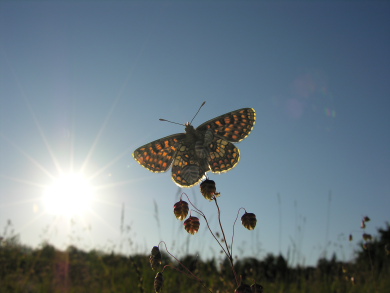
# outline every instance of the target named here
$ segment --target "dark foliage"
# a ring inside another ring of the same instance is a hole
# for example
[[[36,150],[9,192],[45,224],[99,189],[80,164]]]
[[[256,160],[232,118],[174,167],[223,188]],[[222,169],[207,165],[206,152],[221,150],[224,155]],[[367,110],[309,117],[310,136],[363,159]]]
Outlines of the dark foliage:
[[[153,292],[153,281],[157,272],[152,272],[147,255],[134,255],[129,257],[112,253],[105,253],[94,250],[86,252],[71,245],[66,251],[60,251],[48,243],[37,249],[33,249],[20,245],[17,238],[3,240],[0,247],[0,276],[1,292]],[[315,288],[321,288],[321,292],[364,292],[372,290],[385,293],[389,286],[390,264],[390,257],[385,249],[385,245],[390,243],[390,228],[388,224],[385,229],[379,229],[377,239],[370,240],[369,249],[364,249],[362,244],[353,263],[344,263],[337,260],[335,255],[330,259],[320,259],[315,267],[289,267],[287,261],[282,255],[276,256],[269,254],[262,260],[254,258],[246,258],[236,261],[235,269],[245,283],[251,284],[255,282],[263,286],[265,292],[309,292]],[[188,255],[181,260],[182,264],[202,279],[209,289],[215,292],[233,292],[236,287],[228,258],[219,262],[212,260],[203,261],[199,256]],[[164,270],[164,292],[208,292],[196,280],[177,271],[186,271],[175,261],[163,253],[163,262],[173,268]]]

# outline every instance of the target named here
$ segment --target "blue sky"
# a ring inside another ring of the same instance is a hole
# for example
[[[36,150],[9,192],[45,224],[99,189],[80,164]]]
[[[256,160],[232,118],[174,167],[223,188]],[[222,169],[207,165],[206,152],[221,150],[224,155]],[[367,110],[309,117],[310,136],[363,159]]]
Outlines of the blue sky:
[[[312,264],[321,256],[336,253],[340,259],[349,260],[358,240],[350,243],[347,239],[351,232],[357,240],[361,236],[360,221],[367,214],[371,219],[366,232],[373,233],[389,221],[390,191],[390,100],[390,36],[389,3],[385,1],[302,1],[298,2],[264,1],[127,1],[14,2],[2,1],[0,8],[0,226],[5,226],[9,218],[24,244],[35,246],[47,241],[61,248],[73,243],[85,249],[112,249],[126,253],[147,252],[162,239],[178,257],[188,252],[207,257],[219,254],[219,248],[205,230],[205,223],[201,222],[201,231],[195,236],[188,236],[173,214],[173,205],[182,191],[170,180],[170,173],[154,174],[141,167],[130,155],[134,149],[155,139],[184,131],[184,127],[157,121],[163,118],[183,123],[190,121],[202,102],[207,102],[193,122],[195,126],[224,113],[244,107],[254,107],[257,112],[257,124],[248,138],[239,144],[242,160],[235,169],[222,175],[209,174],[222,194],[219,200],[226,234],[231,237],[232,225],[240,206],[257,215],[258,227],[250,233],[239,225],[235,227],[234,253],[239,257],[253,255],[260,258],[269,253],[283,253],[291,263]],[[82,171],[95,189],[95,196],[88,211],[72,218],[48,214],[41,199],[44,189],[61,173]],[[196,188],[183,190],[209,218],[211,225],[217,229],[216,206],[204,199]],[[124,206],[124,223],[130,228],[121,234],[121,215]]]

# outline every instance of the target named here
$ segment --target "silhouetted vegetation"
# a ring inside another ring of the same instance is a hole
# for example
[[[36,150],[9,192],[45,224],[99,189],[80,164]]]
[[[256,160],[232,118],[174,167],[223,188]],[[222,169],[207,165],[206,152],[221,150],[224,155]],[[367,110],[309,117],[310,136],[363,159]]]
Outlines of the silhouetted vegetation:
[[[48,243],[44,244],[38,249],[32,249],[20,244],[17,236],[11,235],[1,239],[0,254],[0,292],[153,292],[153,281],[156,274],[150,268],[147,255],[137,255],[127,256],[93,250],[88,252],[81,250],[74,246],[70,246],[64,251],[60,251]],[[235,262],[235,268],[238,274],[249,283],[256,282],[264,287],[265,292],[389,292],[390,286],[390,257],[389,253],[390,233],[390,225],[383,229],[379,229],[377,238],[373,237],[359,243],[354,261],[346,263],[337,260],[335,254],[329,259],[322,258],[318,260],[316,267],[291,267],[282,255],[277,256],[269,254],[262,260],[251,257],[240,259]],[[235,286],[228,259],[218,261],[214,259],[208,260],[203,260],[196,256],[188,255],[180,260],[189,270],[198,274],[213,292],[234,292]],[[166,269],[164,275],[164,292],[176,293],[207,292],[200,284],[177,270],[183,271],[176,261],[163,254],[163,261],[169,264],[170,269]]]

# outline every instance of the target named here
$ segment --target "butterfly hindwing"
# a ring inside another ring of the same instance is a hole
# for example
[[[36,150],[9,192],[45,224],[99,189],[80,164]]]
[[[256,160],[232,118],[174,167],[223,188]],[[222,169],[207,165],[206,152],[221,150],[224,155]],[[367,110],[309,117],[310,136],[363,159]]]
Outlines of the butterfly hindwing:
[[[206,131],[207,129],[211,129],[214,135],[225,139],[231,142],[239,142],[246,138],[250,133],[255,125],[256,119],[256,111],[252,108],[244,108],[238,110],[227,113],[210,120],[200,125],[196,130],[202,131]]]
[[[156,140],[138,148],[133,152],[133,157],[144,167],[149,170],[153,172],[164,172],[168,170],[171,165],[177,151],[180,147],[186,135],[185,133],[171,135],[157,140]]]
[[[210,145],[209,148],[210,149],[208,161],[210,168],[213,173],[221,173],[226,172],[234,168],[238,163],[240,159],[240,153],[238,148],[232,143],[224,139],[216,137]]]
[[[183,187],[190,187],[197,184],[205,178],[205,174],[209,169],[207,161],[207,158],[202,159],[198,158],[195,154],[195,149],[191,147],[191,145],[182,144],[175,157],[173,161],[172,168],[172,179],[179,185]]]

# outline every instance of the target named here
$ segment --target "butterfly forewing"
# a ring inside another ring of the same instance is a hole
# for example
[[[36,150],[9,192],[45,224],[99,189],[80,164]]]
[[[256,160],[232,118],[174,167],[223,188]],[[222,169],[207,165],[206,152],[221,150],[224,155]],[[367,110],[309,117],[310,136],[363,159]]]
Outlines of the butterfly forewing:
[[[246,138],[250,133],[255,125],[256,119],[256,111],[252,108],[244,108],[238,110],[227,113],[210,120],[200,125],[196,130],[203,131],[208,129],[212,129],[214,134],[231,142],[239,142]]]
[[[134,151],[133,156],[142,166],[153,172],[164,172],[168,170],[171,165],[177,151],[180,147],[184,138],[187,136],[184,132],[180,134],[176,134],[159,139],[140,147]]]

